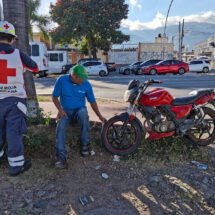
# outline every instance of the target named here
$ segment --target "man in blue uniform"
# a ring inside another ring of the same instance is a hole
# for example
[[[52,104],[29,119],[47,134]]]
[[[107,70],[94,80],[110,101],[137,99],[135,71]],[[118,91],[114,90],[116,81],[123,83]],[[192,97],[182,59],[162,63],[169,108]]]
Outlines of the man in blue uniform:
[[[66,163],[67,156],[67,152],[65,147],[66,137],[66,129],[70,121],[72,118],[76,118],[81,128],[81,152],[82,156],[88,156],[94,153],[90,148],[89,125],[89,120],[88,113],[86,107],[86,97],[93,110],[102,122],[106,120],[101,114],[97,105],[96,100],[94,96],[93,90],[91,85],[87,79],[88,77],[84,67],[80,65],[76,65],[71,69],[71,73],[67,75],[62,76],[56,81],[52,95],[53,101],[55,105],[58,110],[58,114],[57,118],[59,119],[57,124],[56,133],[56,151],[57,161],[55,164],[55,168],[67,168],[67,161]]]
[[[5,152],[4,149],[6,139],[8,144],[7,154],[9,165],[9,176],[16,176],[23,172],[27,170],[31,167],[31,162],[24,159],[23,140],[23,133],[27,131],[26,120],[26,92],[24,86],[24,82],[23,73],[25,69],[31,70],[33,72],[37,72],[38,68],[35,62],[29,57],[25,54],[17,49],[13,49],[12,45],[15,41],[17,37],[15,33],[14,26],[10,23],[6,21],[0,21],[0,111],[0,159],[2,158]]]

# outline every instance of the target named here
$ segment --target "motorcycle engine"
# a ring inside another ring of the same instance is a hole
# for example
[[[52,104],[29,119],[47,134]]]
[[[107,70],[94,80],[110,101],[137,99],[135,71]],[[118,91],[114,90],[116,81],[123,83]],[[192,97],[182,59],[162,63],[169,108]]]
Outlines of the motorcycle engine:
[[[175,123],[173,121],[165,120],[159,123],[155,124],[154,125],[153,127],[154,129],[157,133],[163,133],[170,132],[174,130],[175,130]]]
[[[174,131],[176,128],[176,126],[174,122],[171,118],[171,116],[169,116],[167,112],[161,109],[155,108],[150,108],[150,110],[148,109],[149,107],[147,109],[148,114],[150,111],[150,114],[148,116],[150,115],[150,120],[147,120],[147,127],[152,129],[153,130],[158,133],[162,133]],[[147,110],[144,107],[145,111]]]

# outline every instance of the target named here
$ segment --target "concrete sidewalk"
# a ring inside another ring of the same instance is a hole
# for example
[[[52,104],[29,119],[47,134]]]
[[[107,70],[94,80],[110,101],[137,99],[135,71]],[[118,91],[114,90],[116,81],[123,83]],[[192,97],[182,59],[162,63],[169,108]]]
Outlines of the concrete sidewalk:
[[[124,103],[109,101],[108,100],[104,102],[102,101],[101,103],[98,99],[97,103],[100,111],[103,116],[107,119],[108,119],[115,115],[126,111],[128,106]],[[52,118],[56,118],[57,114],[57,110],[53,103],[51,102],[39,102],[39,107],[42,108],[44,113],[46,114],[50,114],[51,119]],[[91,122],[100,122],[99,118],[96,115],[93,111],[89,103],[87,103],[87,107],[89,116]]]

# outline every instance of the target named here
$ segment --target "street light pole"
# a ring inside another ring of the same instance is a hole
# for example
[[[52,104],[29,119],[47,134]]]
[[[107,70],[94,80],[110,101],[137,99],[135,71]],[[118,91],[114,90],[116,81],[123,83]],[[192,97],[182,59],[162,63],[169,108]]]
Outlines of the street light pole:
[[[170,4],[169,5],[169,6],[166,17],[164,29],[164,37],[166,33],[166,27],[169,14],[173,1],[174,0],[171,0]]]
[[[163,46],[162,57],[164,61],[165,55],[165,48],[164,41],[164,37],[166,37],[166,30],[167,22],[170,10],[171,6],[172,6],[173,0],[171,0],[170,4],[169,5],[167,13],[164,27],[163,40]]]

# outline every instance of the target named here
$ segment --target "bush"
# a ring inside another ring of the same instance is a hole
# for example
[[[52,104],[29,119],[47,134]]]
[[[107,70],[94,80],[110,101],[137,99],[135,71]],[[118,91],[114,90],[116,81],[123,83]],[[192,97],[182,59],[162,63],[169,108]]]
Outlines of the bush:
[[[43,109],[39,108],[38,113],[37,111],[37,116],[33,118],[30,118],[30,116],[27,120],[27,124],[30,125],[36,125],[40,124],[45,125],[49,125],[51,120],[51,113],[47,113],[47,114],[43,112]]]

